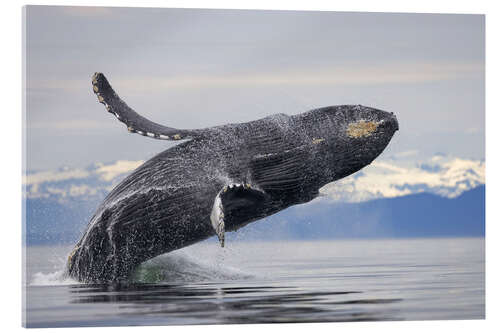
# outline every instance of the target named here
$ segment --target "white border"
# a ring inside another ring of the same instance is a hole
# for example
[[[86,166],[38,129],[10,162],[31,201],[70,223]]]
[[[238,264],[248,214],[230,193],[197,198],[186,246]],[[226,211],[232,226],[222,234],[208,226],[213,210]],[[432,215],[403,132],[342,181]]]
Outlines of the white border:
[[[486,125],[487,143],[486,147],[487,183],[487,223],[486,227],[487,267],[487,304],[485,321],[440,321],[361,323],[274,325],[245,325],[161,327],[119,328],[96,328],[91,331],[118,332],[124,330],[143,330],[160,332],[166,330],[227,332],[235,330],[246,332],[257,329],[264,330],[303,331],[304,329],[324,331],[339,330],[350,332],[365,329],[372,331],[406,332],[439,331],[469,332],[473,330],[492,331],[498,324],[498,273],[496,253],[499,253],[496,240],[499,220],[496,208],[499,196],[498,189],[498,173],[500,169],[498,158],[498,146],[493,143],[498,141],[498,113],[500,109],[497,98],[499,86],[498,82],[500,53],[498,48],[500,17],[495,1],[440,1],[430,0],[410,1],[369,0],[363,1],[354,0],[339,2],[310,0],[306,1],[249,0],[241,1],[150,1],[117,1],[105,0],[101,1],[29,1],[34,5],[72,5],[146,7],[221,8],[358,11],[387,12],[452,13],[465,13],[486,14],[487,75],[486,90],[487,104]],[[21,231],[20,225],[21,217],[21,121],[21,5],[27,4],[20,1],[12,1],[2,7],[2,26],[1,30],[3,75],[2,80],[2,99],[3,103],[1,113],[2,155],[1,159],[2,171],[1,195],[2,219],[1,249],[2,261],[2,328],[9,331],[21,328],[21,297],[20,293],[21,271],[21,253],[20,249]],[[57,332],[62,332],[67,330],[58,328]],[[49,332],[53,329],[46,329],[42,332]]]

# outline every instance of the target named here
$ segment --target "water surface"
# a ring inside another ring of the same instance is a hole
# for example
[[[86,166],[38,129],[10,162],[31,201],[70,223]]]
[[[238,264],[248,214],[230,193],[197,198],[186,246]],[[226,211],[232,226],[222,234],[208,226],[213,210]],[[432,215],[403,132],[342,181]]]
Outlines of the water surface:
[[[234,242],[221,249],[216,242],[205,242],[162,256],[142,265],[129,286],[85,285],[62,277],[62,267],[71,247],[27,247],[26,293],[26,326],[31,327],[149,325],[207,324],[403,320],[452,319],[482,319],[485,315],[484,238],[452,239],[294,241],[290,242]]]

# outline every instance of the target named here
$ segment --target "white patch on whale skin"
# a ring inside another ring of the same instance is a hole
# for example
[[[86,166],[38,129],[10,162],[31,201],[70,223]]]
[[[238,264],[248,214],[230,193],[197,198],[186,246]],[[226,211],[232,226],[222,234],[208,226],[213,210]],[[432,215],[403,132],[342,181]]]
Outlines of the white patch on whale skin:
[[[359,138],[366,137],[371,135],[376,131],[378,127],[382,122],[383,121],[379,121],[365,120],[363,119],[358,121],[350,123],[346,131],[348,136],[352,138]]]
[[[214,202],[210,217],[211,223],[220,241],[221,247],[224,247],[224,236],[225,230],[224,219],[224,215],[222,202],[220,196],[221,192],[219,192],[214,201]],[[227,191],[227,186],[221,191]]]

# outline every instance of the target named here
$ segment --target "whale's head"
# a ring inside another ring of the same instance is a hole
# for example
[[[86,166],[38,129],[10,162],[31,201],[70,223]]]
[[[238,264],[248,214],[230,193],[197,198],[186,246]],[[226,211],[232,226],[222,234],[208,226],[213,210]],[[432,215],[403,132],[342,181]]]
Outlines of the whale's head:
[[[353,173],[370,164],[376,157],[380,155],[389,143],[395,132],[400,128],[396,117],[393,113],[359,105],[343,105],[313,110],[304,115],[304,121],[307,125],[307,137],[318,145],[317,158],[329,181],[340,179]]]

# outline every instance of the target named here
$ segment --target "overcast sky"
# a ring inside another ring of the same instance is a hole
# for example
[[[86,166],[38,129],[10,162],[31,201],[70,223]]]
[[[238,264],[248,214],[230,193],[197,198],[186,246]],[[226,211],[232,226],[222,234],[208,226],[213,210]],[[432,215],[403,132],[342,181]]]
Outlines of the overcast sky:
[[[465,158],[484,159],[484,15],[397,14],[271,11],[151,9],[29,6],[26,14],[27,98],[27,170],[54,168],[64,165],[83,166],[96,162],[107,162],[119,159],[144,160],[173,145],[166,141],[155,140],[132,134],[97,102],[91,86],[91,75],[97,71],[103,72],[121,97],[138,112],[152,120],[172,127],[193,128],[252,120],[276,113],[295,114],[323,106],[345,104],[361,104],[395,112],[401,128],[383,155],[413,155],[416,161],[438,152]]]

